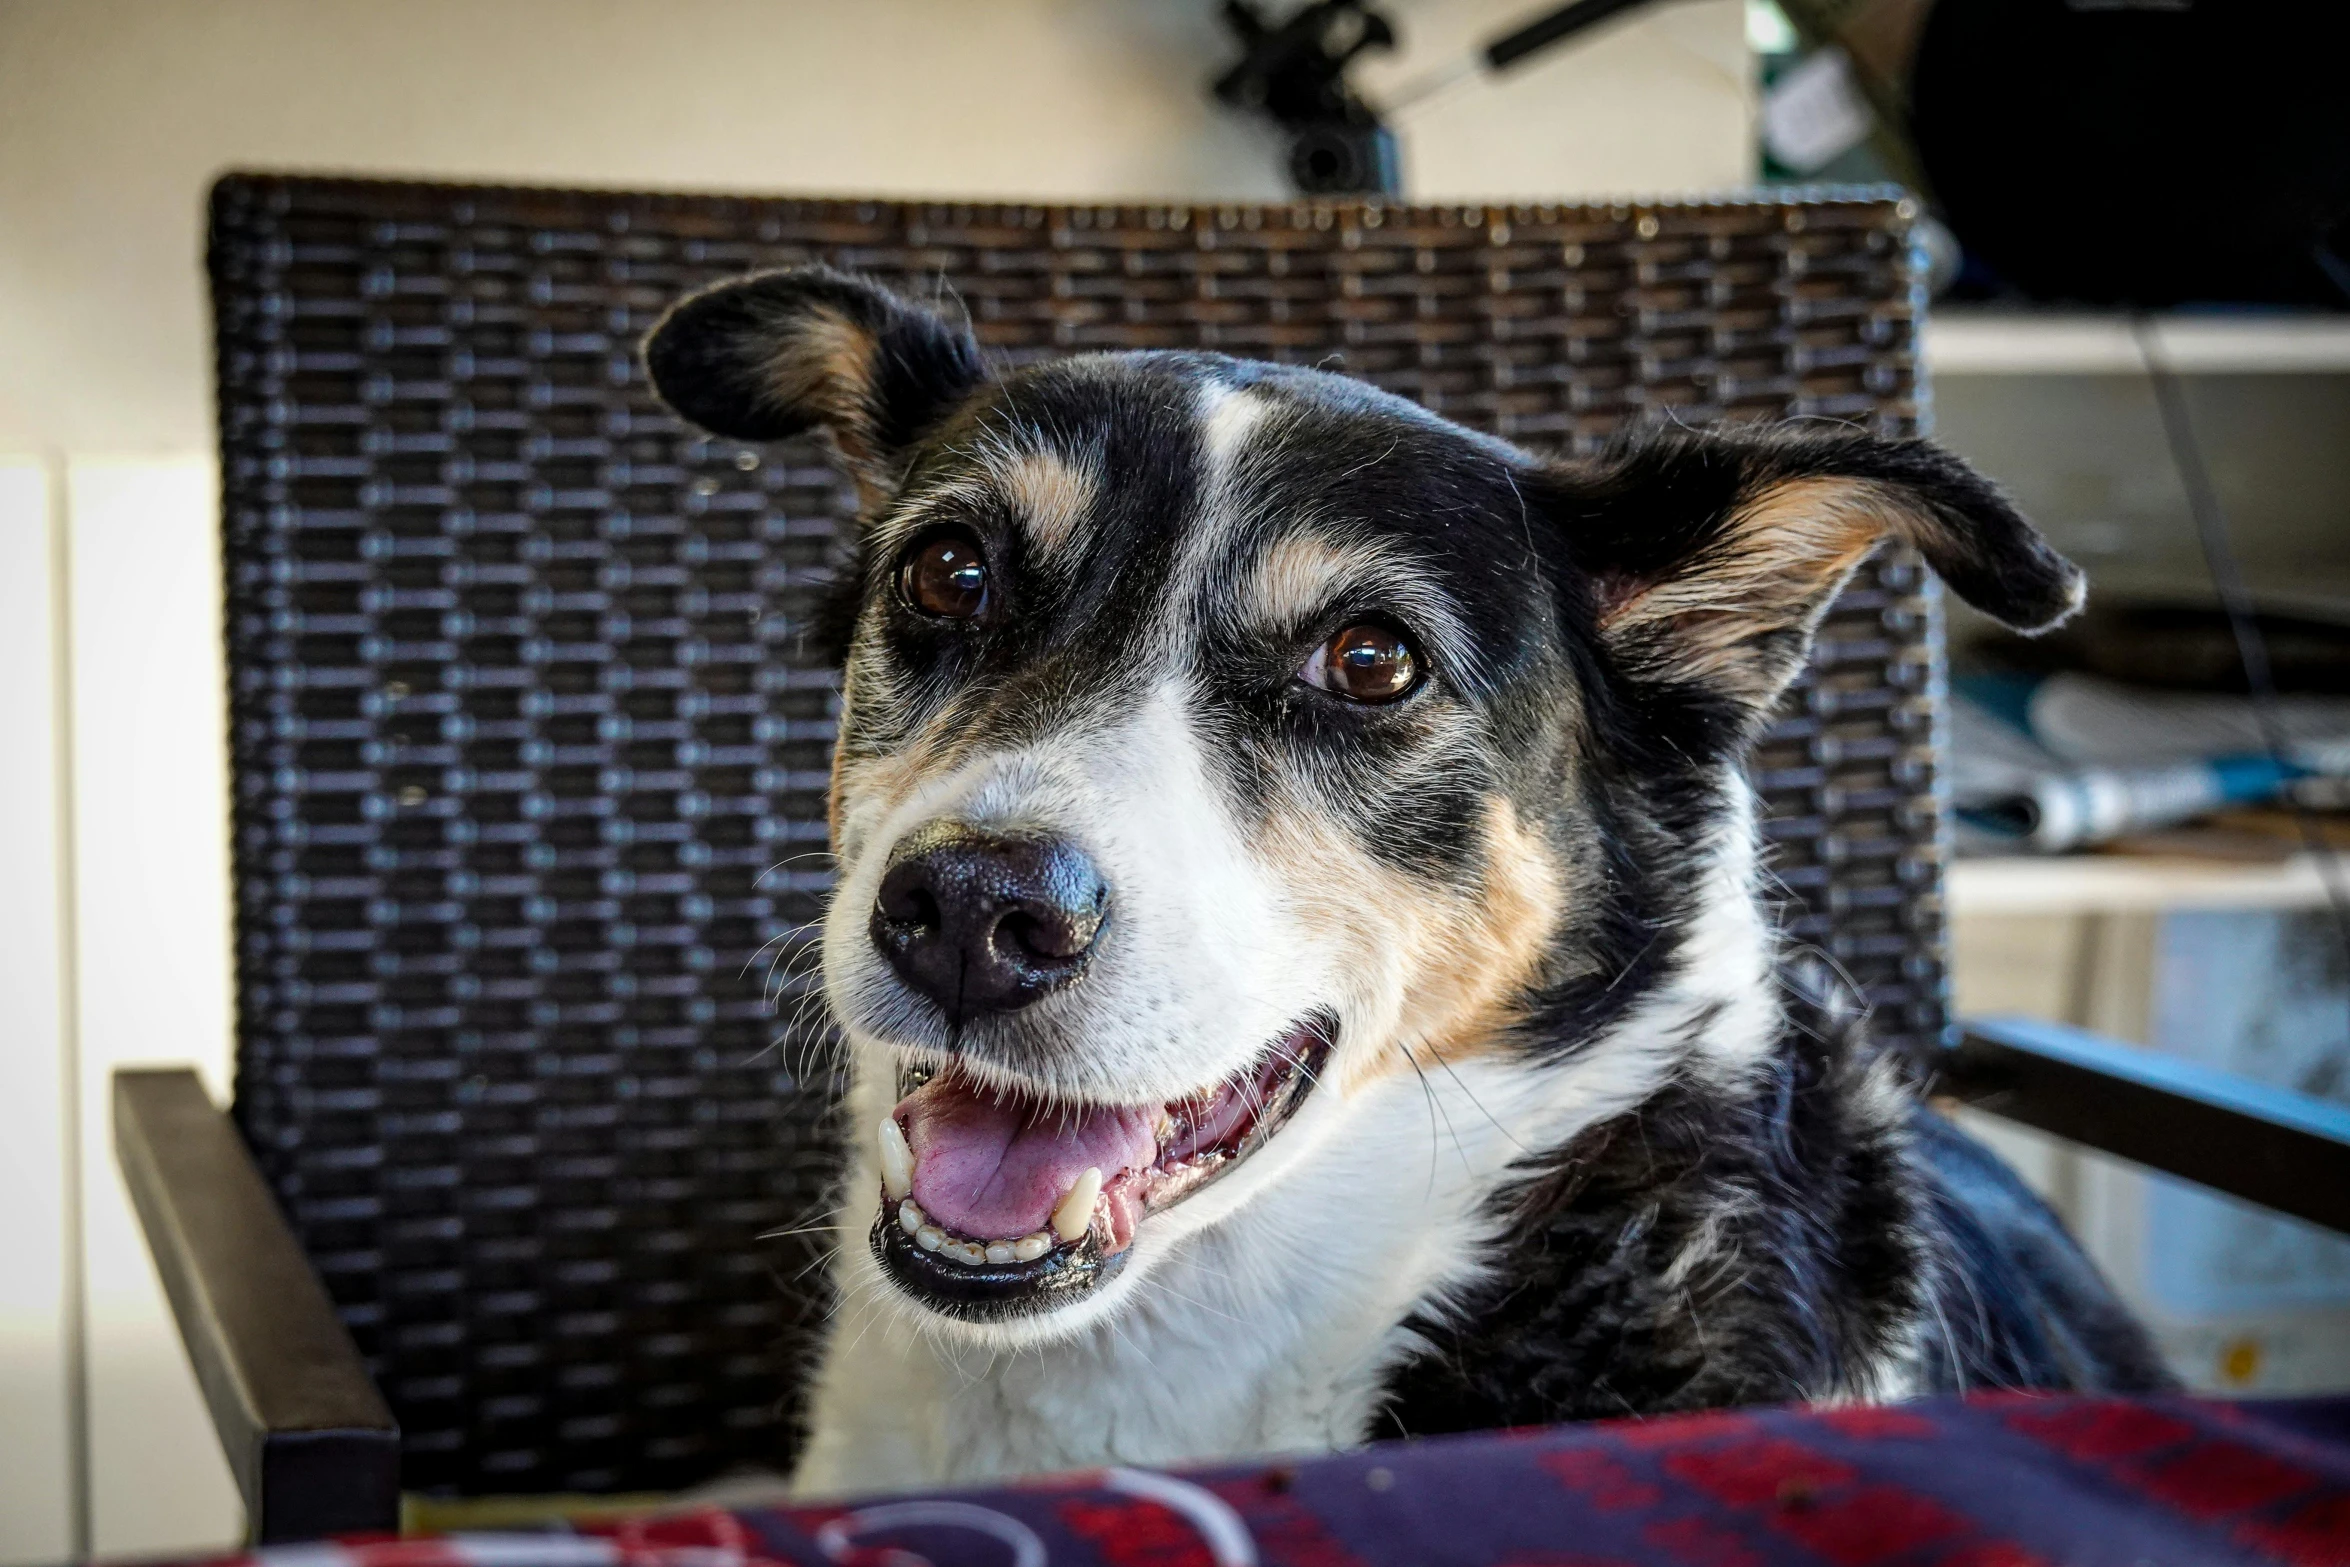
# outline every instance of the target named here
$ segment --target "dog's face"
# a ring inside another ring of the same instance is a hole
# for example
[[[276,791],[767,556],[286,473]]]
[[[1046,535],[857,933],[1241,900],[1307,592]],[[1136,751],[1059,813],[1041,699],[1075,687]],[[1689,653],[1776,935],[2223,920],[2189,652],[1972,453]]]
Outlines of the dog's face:
[[[1535,1062],[1571,1054],[1670,973],[1737,756],[1805,656],[1812,625],[1853,567],[1889,532],[1912,539],[1965,596],[2013,625],[2047,625],[2078,603],[2079,577],[1979,480],[1931,447],[1858,438],[1656,435],[1590,465],[1547,463],[1339,376],[1188,353],[1084,357],[989,379],[963,331],[851,278],[806,271],[746,280],[688,300],[655,332],[647,357],[664,397],[714,432],[757,441],[821,423],[833,433],[871,502],[838,614],[845,683],[832,805],[838,883],[822,941],[827,992],[859,1061],[877,1257],[903,1294],[947,1320],[1050,1333],[1076,1303],[1130,1292],[1158,1256],[1277,1185],[1384,1078],[1495,1057]]]

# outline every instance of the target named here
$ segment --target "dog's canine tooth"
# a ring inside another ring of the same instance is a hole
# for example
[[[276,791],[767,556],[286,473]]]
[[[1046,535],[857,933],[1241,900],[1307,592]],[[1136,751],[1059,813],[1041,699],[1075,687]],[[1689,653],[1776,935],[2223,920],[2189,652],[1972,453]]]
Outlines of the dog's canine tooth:
[[[921,1209],[911,1200],[901,1202],[898,1212],[899,1223],[906,1234],[910,1236],[916,1236],[925,1223],[926,1218]]]
[[[1025,1263],[1036,1260],[1051,1249],[1053,1242],[1050,1235],[1040,1231],[1021,1238],[1012,1244],[1011,1251],[1014,1260]]]
[[[1093,1211],[1103,1186],[1103,1172],[1096,1166],[1087,1170],[1072,1186],[1052,1212],[1050,1223],[1053,1231],[1063,1242],[1074,1242],[1084,1235],[1091,1226]]]
[[[901,1201],[909,1197],[912,1188],[913,1158],[910,1147],[901,1128],[897,1124],[893,1115],[884,1118],[879,1127],[879,1158],[884,1190],[892,1201]]]
[[[946,1244],[946,1237],[943,1231],[936,1226],[926,1223],[918,1229],[914,1237],[916,1244],[926,1251],[939,1252]]]

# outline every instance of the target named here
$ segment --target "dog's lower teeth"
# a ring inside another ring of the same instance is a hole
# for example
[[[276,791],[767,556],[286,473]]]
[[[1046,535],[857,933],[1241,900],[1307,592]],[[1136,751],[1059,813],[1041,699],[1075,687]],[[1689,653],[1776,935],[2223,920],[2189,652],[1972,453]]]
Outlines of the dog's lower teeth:
[[[1052,1250],[1057,1242],[1051,1231],[1040,1231],[1012,1240],[978,1242],[952,1237],[932,1222],[912,1200],[901,1202],[895,1215],[900,1228],[924,1250],[969,1266],[998,1266],[1034,1262]]]

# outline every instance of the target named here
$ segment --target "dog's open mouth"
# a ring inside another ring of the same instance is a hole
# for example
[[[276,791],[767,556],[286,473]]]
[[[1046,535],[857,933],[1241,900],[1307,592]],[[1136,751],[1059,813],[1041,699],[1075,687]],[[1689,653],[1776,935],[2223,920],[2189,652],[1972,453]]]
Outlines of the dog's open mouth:
[[[1198,1093],[1165,1103],[1075,1105],[981,1085],[958,1065],[904,1074],[904,1096],[881,1127],[882,1210],[871,1237],[878,1257],[901,1285],[949,1315],[991,1316],[1050,1307],[1101,1284],[1121,1265],[1143,1220],[1184,1200],[1247,1158],[1298,1110],[1330,1051],[1331,1029],[1316,1020],[1293,1027],[1247,1068]]]

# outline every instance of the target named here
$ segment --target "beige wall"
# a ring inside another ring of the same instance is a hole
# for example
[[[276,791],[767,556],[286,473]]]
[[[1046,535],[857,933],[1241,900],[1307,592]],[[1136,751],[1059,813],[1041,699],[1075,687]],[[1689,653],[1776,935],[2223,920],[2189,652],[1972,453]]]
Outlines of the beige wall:
[[[106,1073],[132,1061],[195,1060],[219,1088],[228,1060],[225,814],[208,339],[200,264],[204,191],[232,166],[735,190],[1073,197],[1263,198],[1281,195],[1273,138],[1207,103],[1203,84],[1229,54],[1206,0],[41,0],[0,0],[0,874],[0,1420],[0,1564],[222,1545],[238,1528],[234,1496],[129,1217],[107,1144]],[[1751,159],[1741,0],[1668,5],[1499,84],[1463,83],[1402,117],[1411,192],[1430,197],[1556,197],[1721,190],[1743,182]],[[1410,48],[1372,74],[1382,88],[1419,75],[1543,0],[1388,0]],[[65,1455],[78,1419],[87,1427],[89,1508],[78,1520]],[[86,1388],[66,1371],[76,1330],[88,1343]]]
[[[223,168],[264,166],[554,182],[793,191],[1085,196],[1266,197],[1282,194],[1271,138],[1207,101],[1202,84],[1228,55],[1209,0],[110,0],[0,0],[0,449],[190,451],[208,445],[208,366],[197,264],[204,187]],[[1750,152],[1741,0],[1706,0],[1618,26],[1498,84],[1466,82],[1404,115],[1413,193],[1438,196],[1626,194],[1726,189],[1748,176]],[[1393,6],[1407,49],[1370,76],[1386,88],[1462,52],[1541,0],[1406,0]]]

